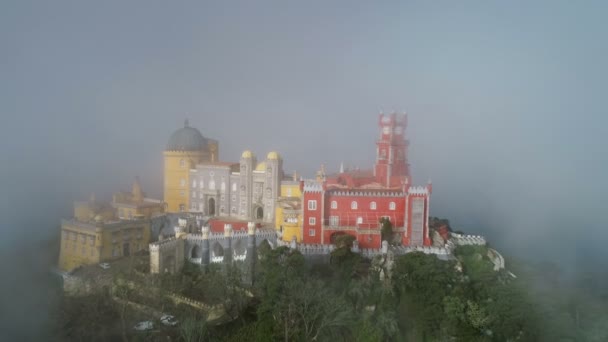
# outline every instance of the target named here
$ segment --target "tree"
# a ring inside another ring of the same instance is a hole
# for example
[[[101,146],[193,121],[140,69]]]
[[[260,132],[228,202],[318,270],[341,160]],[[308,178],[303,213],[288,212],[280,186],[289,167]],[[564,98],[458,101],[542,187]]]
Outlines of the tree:
[[[393,241],[393,229],[392,224],[389,218],[383,217],[382,217],[379,222],[381,225],[381,237],[382,241],[387,241],[390,243],[394,242]]]
[[[209,331],[207,325],[206,318],[200,318],[188,317],[181,322],[180,321],[179,330],[179,334],[181,338],[184,342],[198,342],[207,340],[209,337]]]

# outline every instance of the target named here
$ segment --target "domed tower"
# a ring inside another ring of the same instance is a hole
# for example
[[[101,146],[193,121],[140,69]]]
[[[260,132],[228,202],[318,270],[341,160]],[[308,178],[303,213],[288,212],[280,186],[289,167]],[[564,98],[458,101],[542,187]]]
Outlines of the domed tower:
[[[241,200],[239,207],[239,211],[238,215],[243,219],[250,219],[252,212],[251,206],[252,204],[253,182],[253,169],[257,162],[255,155],[251,151],[247,150],[242,153],[240,160],[240,177],[239,184],[240,182],[239,196]]]
[[[164,200],[167,205],[167,212],[173,212],[188,211],[190,208],[190,190],[191,186],[190,177],[190,169],[195,168],[196,164],[204,161],[219,160],[217,141],[205,138],[198,129],[189,126],[187,119],[184,126],[173,133],[170,137],[164,152]]]
[[[266,167],[266,186],[264,203],[266,216],[264,220],[268,222],[271,222],[275,220],[275,209],[276,203],[280,194],[280,185],[283,178],[283,161],[278,152],[273,151],[267,154]]]

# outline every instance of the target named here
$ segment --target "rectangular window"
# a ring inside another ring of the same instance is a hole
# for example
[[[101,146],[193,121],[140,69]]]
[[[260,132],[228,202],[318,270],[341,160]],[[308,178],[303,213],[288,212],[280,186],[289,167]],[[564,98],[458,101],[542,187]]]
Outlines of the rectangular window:
[[[309,229],[309,236],[315,236],[315,229]]]
[[[291,188],[287,188],[286,194],[287,192],[287,197],[291,197],[292,195],[292,190]]]
[[[309,200],[308,203],[308,210],[316,210],[317,208],[317,201],[315,200]]]
[[[390,202],[389,207],[390,210],[395,210],[396,208],[396,203],[394,202]]]
[[[310,217],[309,220],[309,225],[315,225],[316,223],[316,218],[314,217]]]
[[[330,226],[334,227],[339,226],[339,216],[330,216],[329,222],[330,224]]]

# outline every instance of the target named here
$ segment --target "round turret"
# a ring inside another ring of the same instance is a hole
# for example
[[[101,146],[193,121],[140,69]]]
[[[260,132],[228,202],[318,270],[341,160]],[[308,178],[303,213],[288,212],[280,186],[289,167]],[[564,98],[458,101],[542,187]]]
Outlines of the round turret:
[[[200,151],[206,148],[209,141],[202,135],[198,129],[189,126],[188,120],[186,120],[183,128],[179,129],[173,133],[169,139],[166,149],[168,151]]]
[[[249,150],[245,150],[242,154],[241,158],[251,159],[253,157],[253,153]]]
[[[276,160],[280,159],[280,155],[275,151],[273,151],[268,153],[267,158],[269,160]]]

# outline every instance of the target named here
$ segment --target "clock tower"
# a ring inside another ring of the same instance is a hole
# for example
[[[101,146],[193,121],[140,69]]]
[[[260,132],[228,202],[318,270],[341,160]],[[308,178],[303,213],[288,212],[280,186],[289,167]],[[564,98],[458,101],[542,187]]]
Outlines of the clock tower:
[[[400,187],[405,182],[405,178],[410,177],[409,166],[407,159],[407,152],[408,142],[405,138],[405,131],[407,124],[407,114],[401,114],[393,113],[385,116],[382,112],[379,116],[380,139],[376,142],[377,148],[376,162],[374,169],[374,175],[377,182],[386,187]]]

